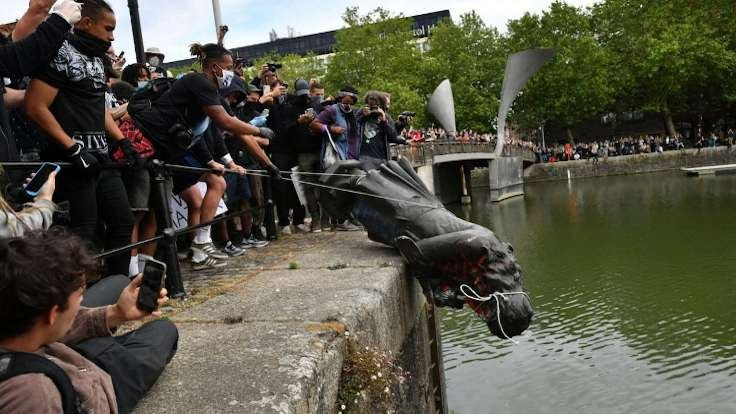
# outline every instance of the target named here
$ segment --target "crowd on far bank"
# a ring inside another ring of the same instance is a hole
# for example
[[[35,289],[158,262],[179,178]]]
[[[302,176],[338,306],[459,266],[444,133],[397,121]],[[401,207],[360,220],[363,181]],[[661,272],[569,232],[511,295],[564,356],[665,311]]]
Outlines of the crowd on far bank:
[[[596,162],[601,158],[638,154],[661,153],[668,151],[684,150],[687,142],[680,136],[671,137],[667,135],[644,135],[637,137],[627,136],[589,142],[569,143],[556,143],[550,146],[534,146],[534,151],[537,157],[537,161],[544,163],[562,161],[589,160]],[[721,145],[733,146],[734,130],[730,128],[723,139],[719,138],[714,132],[707,137],[699,137],[692,146],[699,150],[706,147],[715,147]]]

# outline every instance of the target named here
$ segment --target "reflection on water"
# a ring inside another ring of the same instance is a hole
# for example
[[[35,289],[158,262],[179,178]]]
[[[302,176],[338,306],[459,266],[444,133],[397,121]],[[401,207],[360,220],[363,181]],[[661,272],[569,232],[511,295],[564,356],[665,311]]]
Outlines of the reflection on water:
[[[443,311],[442,333],[450,409],[457,413],[507,413],[631,412],[642,413],[683,412],[735,413],[736,403],[736,176],[689,178],[675,174],[654,174],[526,185],[526,196],[495,205],[489,202],[485,194],[474,194],[472,208],[455,207],[455,214],[492,228],[503,240],[511,242],[524,269],[526,284],[537,311],[531,327],[520,339],[520,345],[490,337],[484,324],[467,311]]]

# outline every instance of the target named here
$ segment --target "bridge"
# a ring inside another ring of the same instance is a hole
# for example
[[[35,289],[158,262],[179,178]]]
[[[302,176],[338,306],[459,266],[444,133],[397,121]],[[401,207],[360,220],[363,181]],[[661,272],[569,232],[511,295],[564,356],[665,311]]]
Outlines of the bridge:
[[[460,142],[427,142],[419,144],[393,147],[393,155],[408,160],[427,187],[437,195],[443,203],[451,203],[461,201],[469,194],[471,173],[473,168],[487,167],[492,201],[501,201],[507,198],[523,194],[523,183],[522,172],[525,165],[535,162],[535,154],[531,149],[511,146],[504,146],[501,158],[494,153],[495,144],[490,143]]]

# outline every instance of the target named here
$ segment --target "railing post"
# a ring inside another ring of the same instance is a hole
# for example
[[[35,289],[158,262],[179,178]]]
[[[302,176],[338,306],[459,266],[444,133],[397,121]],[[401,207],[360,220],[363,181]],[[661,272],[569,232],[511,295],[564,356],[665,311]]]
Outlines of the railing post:
[[[165,285],[168,292],[168,296],[174,298],[182,299],[186,298],[186,294],[183,283],[177,253],[176,236],[170,213],[169,204],[169,196],[166,184],[166,174],[165,167],[161,161],[157,160],[153,160],[152,167],[149,173],[153,173],[154,208],[158,230],[164,237],[156,250],[156,258],[164,262],[167,266],[166,271]]]

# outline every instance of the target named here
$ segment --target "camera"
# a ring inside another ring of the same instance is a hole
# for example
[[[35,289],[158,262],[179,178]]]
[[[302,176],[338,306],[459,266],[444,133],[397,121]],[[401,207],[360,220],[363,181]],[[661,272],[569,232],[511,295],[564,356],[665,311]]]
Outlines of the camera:
[[[414,112],[409,111],[405,111],[400,114],[400,117],[413,117],[417,114]]]
[[[369,109],[369,116],[380,116],[381,112],[377,106],[371,106]]]
[[[270,72],[276,72],[276,70],[282,68],[282,64],[278,63],[270,62],[266,64]]]

